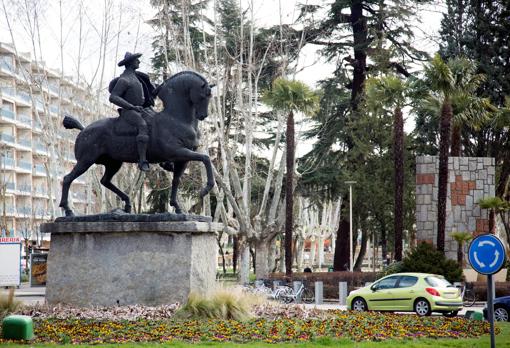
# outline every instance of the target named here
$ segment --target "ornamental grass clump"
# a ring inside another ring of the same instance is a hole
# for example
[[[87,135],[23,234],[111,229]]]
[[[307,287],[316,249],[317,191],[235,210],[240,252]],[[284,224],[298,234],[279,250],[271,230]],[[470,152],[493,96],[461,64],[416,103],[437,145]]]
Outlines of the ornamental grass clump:
[[[0,294],[0,321],[6,316],[11,313],[16,311],[17,309],[21,307],[21,302],[18,301],[14,299],[14,288],[10,287],[8,293],[6,294]]]
[[[261,302],[261,299],[257,296],[243,293],[239,291],[222,289],[212,293],[209,297],[194,293],[190,294],[187,303],[176,312],[176,317],[186,319],[219,319],[243,321],[252,317],[251,312],[252,306]]]

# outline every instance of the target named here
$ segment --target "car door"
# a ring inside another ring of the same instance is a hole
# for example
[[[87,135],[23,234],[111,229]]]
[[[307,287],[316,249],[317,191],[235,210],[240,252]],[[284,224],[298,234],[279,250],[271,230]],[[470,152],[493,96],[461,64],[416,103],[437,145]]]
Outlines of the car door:
[[[401,275],[398,281],[396,288],[392,291],[393,301],[393,305],[395,310],[402,310],[409,311],[413,310],[413,306],[414,300],[417,295],[417,291],[418,277],[409,275]]]
[[[397,284],[398,276],[390,276],[385,278],[384,278],[374,284],[371,288],[372,292],[368,298],[368,303],[369,309],[376,310],[386,310],[391,308],[393,300],[393,292]]]

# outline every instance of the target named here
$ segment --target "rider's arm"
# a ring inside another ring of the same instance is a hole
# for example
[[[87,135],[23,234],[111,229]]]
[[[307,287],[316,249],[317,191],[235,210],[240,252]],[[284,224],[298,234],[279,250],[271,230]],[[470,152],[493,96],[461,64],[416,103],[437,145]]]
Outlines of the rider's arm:
[[[111,92],[109,99],[110,102],[124,109],[129,110],[137,109],[136,107],[124,99],[122,96],[127,89],[128,87],[128,83],[124,79],[120,78]]]

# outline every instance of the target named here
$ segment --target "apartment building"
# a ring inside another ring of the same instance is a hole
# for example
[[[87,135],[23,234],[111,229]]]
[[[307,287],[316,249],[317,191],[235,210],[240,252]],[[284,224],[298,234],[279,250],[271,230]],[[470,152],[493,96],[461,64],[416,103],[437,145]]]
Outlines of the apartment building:
[[[94,105],[92,101],[97,100],[86,88],[37,62],[31,60],[30,55],[18,53],[8,44],[0,43],[0,219],[1,235],[24,237],[28,235],[34,240],[41,237],[37,231],[40,224],[62,214],[58,204],[60,197],[62,177],[70,171],[76,162],[74,156],[74,140],[77,134],[77,130],[65,130],[62,125],[63,114],[70,114],[77,117],[86,125],[106,112],[113,114],[113,110],[108,104]],[[92,189],[90,174],[86,173],[72,183],[70,201],[76,213],[95,213],[95,199]]]

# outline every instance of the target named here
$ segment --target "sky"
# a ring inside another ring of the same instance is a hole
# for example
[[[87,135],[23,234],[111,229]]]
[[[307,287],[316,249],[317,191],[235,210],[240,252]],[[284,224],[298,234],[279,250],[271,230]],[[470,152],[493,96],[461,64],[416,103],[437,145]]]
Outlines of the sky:
[[[121,0],[1,0],[3,5],[0,11],[0,42],[10,42],[11,33],[9,29],[10,24],[17,50],[21,52],[31,52],[31,57],[44,60],[49,68],[58,69],[63,66],[64,74],[70,76],[76,81],[78,74],[78,55],[81,36],[82,58],[79,67],[81,81],[96,87],[99,81],[104,81],[101,85],[106,86],[111,79],[119,75],[122,69],[117,67],[117,63],[122,59],[126,51],[142,53],[140,71],[150,71],[151,43],[156,31],[146,22],[156,14],[149,0],[126,1]],[[255,23],[262,27],[280,23],[280,7],[282,23],[293,23],[298,15],[297,4],[327,4],[332,0],[253,0]],[[296,78],[315,88],[318,81],[330,75],[334,69],[333,65],[325,61],[321,56],[317,46],[306,45],[299,58]],[[437,45],[433,38],[438,34],[443,7],[436,5],[419,12],[421,23],[416,23],[415,35],[418,46],[432,54],[437,50]],[[101,47],[100,32],[109,31],[104,70],[100,63],[99,54]],[[34,8],[38,11],[39,35],[30,35],[30,28],[34,28]],[[298,157],[310,150],[311,144],[303,143],[298,149]],[[64,45],[64,59],[62,64],[60,53],[60,30],[61,26]],[[414,127],[413,119],[407,119],[405,131],[410,132]],[[239,0],[245,10],[252,0]],[[113,24],[108,28],[102,26],[106,14],[107,21]],[[298,127],[307,127],[305,123]],[[251,16],[248,11],[245,16]],[[298,133],[306,128],[300,128]],[[80,22],[82,30],[80,35]]]
[[[60,38],[60,3],[62,10],[62,22],[65,54],[63,67],[65,75],[76,77],[78,66],[78,52],[80,17],[82,25],[82,61],[80,71],[86,80],[96,82],[100,79],[102,69],[99,63],[100,35],[105,4],[109,4],[111,25],[103,80],[108,81],[120,72],[115,63],[121,60],[126,51],[143,52],[141,70],[150,70],[150,59],[152,55],[151,45],[154,29],[145,22],[152,18],[155,12],[148,0],[127,1],[117,0],[85,0],[81,9],[77,0],[50,0],[46,1],[34,0],[1,0],[8,13],[9,21],[5,20],[5,14],[2,8],[0,24],[0,42],[10,42],[9,23],[13,29],[14,38],[18,51],[32,52],[32,56],[44,60],[49,67],[60,70],[61,64],[59,44]],[[330,0],[253,0],[255,22],[262,26],[279,24],[279,9],[281,5],[282,23],[293,23],[298,14],[296,5],[301,4],[323,4],[331,2]],[[299,59],[298,73],[296,77],[315,88],[317,81],[329,75],[333,69],[320,55],[316,46],[306,45]],[[429,37],[437,34],[441,18],[441,7],[432,6],[420,14],[422,24],[417,24],[415,35],[420,47],[432,53],[437,49],[437,45]],[[26,16],[27,11],[25,7],[26,3],[35,4],[39,14],[41,49],[35,48],[35,54],[29,28],[34,19]],[[250,0],[240,0],[243,7],[247,10]]]

